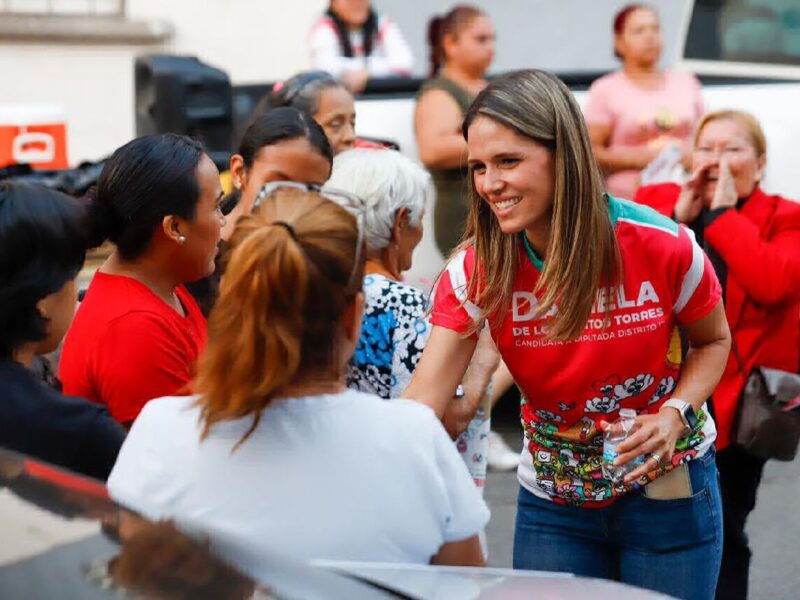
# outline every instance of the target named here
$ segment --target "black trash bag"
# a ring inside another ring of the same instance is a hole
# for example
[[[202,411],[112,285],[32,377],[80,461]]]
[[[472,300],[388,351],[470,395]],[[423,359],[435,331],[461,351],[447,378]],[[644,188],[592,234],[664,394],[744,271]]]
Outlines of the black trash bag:
[[[9,181],[39,185],[60,191],[73,196],[83,196],[90,187],[96,184],[105,162],[104,159],[98,162],[83,162],[73,169],[53,170],[34,170],[27,164],[16,164],[0,168],[0,181]]]

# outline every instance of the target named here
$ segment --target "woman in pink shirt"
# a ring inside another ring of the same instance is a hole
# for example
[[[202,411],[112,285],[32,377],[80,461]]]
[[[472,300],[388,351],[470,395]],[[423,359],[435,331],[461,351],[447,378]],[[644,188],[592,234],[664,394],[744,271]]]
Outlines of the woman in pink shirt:
[[[658,15],[652,7],[640,4],[631,4],[620,10],[614,21],[614,54],[623,61],[623,68],[597,80],[590,87],[584,112],[597,162],[605,173],[607,191],[613,195],[632,199],[640,183],[640,171],[653,161],[668,144],[677,143],[683,154],[695,125],[704,111],[700,83],[694,75],[658,67],[663,45]]]

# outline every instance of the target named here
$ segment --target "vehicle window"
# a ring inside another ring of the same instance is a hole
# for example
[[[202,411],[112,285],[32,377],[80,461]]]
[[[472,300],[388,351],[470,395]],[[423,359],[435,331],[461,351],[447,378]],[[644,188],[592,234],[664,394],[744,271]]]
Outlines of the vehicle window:
[[[795,0],[695,0],[686,39],[684,57],[688,59],[752,63],[768,63],[786,65],[800,65],[800,3]]]

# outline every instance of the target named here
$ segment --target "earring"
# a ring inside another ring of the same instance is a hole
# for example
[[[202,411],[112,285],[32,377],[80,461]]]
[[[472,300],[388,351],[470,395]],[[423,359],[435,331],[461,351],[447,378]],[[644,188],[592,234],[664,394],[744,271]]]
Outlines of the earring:
[[[180,245],[182,245],[186,242],[186,238],[184,235],[180,235],[177,240]]]
[[[239,190],[241,187],[241,182],[239,179],[235,179],[234,181],[234,185],[235,189]]]

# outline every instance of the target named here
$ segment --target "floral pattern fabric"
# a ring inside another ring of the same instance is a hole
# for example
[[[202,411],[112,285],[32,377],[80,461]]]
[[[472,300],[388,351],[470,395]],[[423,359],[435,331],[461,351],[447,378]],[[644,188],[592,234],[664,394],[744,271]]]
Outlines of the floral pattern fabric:
[[[385,399],[398,398],[409,384],[411,376],[420,358],[430,332],[430,325],[425,317],[426,299],[421,290],[378,274],[372,274],[365,277],[364,284],[365,305],[361,335],[348,368],[347,381],[348,387],[377,395]]]

